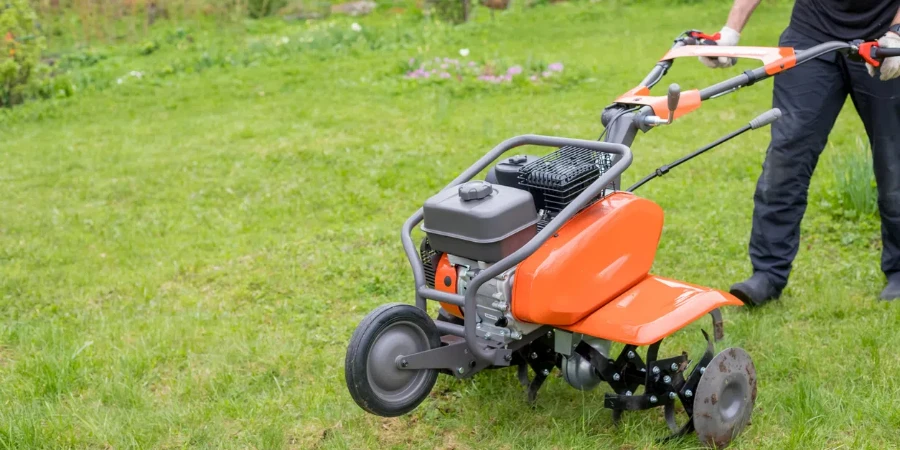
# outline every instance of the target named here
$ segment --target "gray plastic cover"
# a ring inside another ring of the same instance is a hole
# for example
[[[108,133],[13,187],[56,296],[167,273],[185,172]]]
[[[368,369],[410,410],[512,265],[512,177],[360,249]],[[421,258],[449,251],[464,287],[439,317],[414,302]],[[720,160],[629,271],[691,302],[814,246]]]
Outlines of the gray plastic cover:
[[[490,243],[502,240],[538,222],[538,216],[532,195],[525,190],[499,185],[491,185],[485,182],[493,191],[484,198],[465,201],[460,196],[460,186],[453,187],[440,192],[426,201],[423,208],[424,220],[421,229],[427,233],[450,237],[476,243]]]

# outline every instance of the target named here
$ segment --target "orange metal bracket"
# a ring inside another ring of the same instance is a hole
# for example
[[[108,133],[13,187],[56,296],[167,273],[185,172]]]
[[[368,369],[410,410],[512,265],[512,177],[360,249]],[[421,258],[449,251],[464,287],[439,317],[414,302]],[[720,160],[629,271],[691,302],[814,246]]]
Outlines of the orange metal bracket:
[[[616,103],[628,104],[645,105],[650,106],[653,110],[655,115],[667,121],[669,115],[668,108],[668,100],[666,96],[658,96],[640,95],[645,92],[649,95],[649,90],[645,87],[639,87],[633,89],[624,95],[616,99]],[[675,111],[674,118],[680,117],[699,108],[701,104],[700,91],[695,89],[683,92],[682,91],[677,109]]]
[[[678,281],[650,275],[641,282],[578,323],[564,328],[570,331],[622,343],[640,346],[653,344],[690,324],[715,309],[726,305],[739,306],[744,305],[741,301],[727,293]]]

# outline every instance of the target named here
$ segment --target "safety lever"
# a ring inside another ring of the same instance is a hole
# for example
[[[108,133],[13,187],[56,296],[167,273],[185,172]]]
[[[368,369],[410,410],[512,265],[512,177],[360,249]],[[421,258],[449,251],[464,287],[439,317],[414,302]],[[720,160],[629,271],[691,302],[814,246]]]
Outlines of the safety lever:
[[[782,114],[778,108],[774,108],[761,114],[739,129],[671,163],[660,167],[627,189],[628,192],[632,192],[646,183],[653,179],[664,175],[672,169],[685,162],[747,131],[764,127],[774,122],[780,118]],[[670,95],[670,109],[672,105]],[[673,114],[670,111],[670,120]]]

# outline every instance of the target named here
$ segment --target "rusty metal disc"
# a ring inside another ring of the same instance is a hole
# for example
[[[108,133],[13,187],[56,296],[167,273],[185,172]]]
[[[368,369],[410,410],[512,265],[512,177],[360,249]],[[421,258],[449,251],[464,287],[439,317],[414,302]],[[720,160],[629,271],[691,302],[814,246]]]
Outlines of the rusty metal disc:
[[[698,385],[693,407],[693,422],[699,439],[706,446],[720,449],[727,447],[736,436],[749,424],[757,393],[757,380],[755,368],[749,355],[742,348],[728,348],[716,355],[706,368]]]

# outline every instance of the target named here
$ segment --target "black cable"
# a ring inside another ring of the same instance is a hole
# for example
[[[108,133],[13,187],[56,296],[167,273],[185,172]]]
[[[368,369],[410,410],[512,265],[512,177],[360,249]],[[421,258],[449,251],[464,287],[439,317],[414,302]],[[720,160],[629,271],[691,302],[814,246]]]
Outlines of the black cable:
[[[612,118],[601,134],[597,140],[601,142],[607,132],[614,124],[619,118],[628,113],[637,111],[641,108],[639,106],[630,109],[624,110],[620,112]]]
[[[700,149],[669,164],[661,166],[652,173],[648,175],[627,189],[628,192],[632,192],[653,179],[664,175],[672,169],[685,162],[723,143],[751,129],[750,124],[745,126],[705,146]]]

